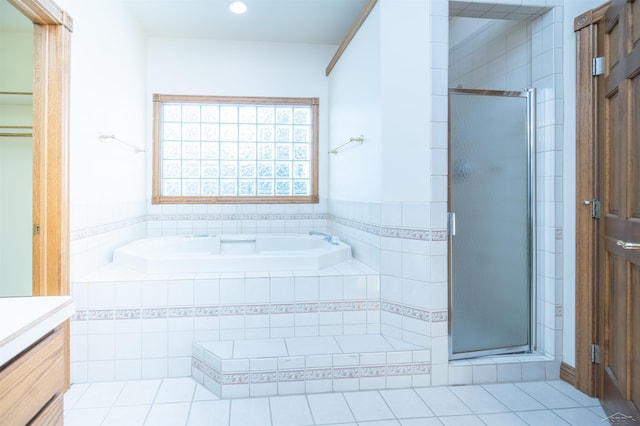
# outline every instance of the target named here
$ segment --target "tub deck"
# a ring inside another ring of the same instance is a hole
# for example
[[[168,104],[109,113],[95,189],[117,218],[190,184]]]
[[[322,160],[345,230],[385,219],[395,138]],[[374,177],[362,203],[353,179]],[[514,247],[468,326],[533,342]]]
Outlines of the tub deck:
[[[352,335],[255,339],[240,339],[225,341],[193,342],[192,377],[218,396],[225,398],[238,398],[305,393],[349,391],[355,385],[360,389],[382,389],[425,385],[430,379],[431,366],[429,349],[378,334]]]

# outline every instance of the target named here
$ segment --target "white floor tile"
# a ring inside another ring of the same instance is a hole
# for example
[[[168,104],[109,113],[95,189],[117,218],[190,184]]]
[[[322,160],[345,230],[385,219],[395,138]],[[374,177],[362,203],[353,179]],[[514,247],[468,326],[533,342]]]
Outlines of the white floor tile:
[[[433,387],[431,388],[424,388],[416,389],[416,391],[420,397],[424,400],[428,407],[433,411],[436,416],[457,416],[471,414],[473,413],[463,404],[461,400],[446,387]]]
[[[478,417],[488,426],[527,426],[527,423],[525,422],[516,415],[512,413],[492,413],[490,414],[479,414]]]
[[[393,419],[394,415],[388,407],[380,394],[376,391],[367,391],[365,392],[352,392],[344,394],[345,398],[355,417],[358,422],[374,420],[380,420]]]
[[[90,384],[86,383],[81,384],[73,384],[67,391],[64,396],[64,407],[65,411],[72,409],[77,402],[87,389],[89,388]]]
[[[527,411],[519,412],[515,413],[526,422],[529,426],[566,426],[570,424],[565,421],[550,410],[539,410],[535,411]]]
[[[499,384],[483,385],[483,388],[493,395],[493,396],[511,411],[541,410],[545,408],[545,407],[526,393],[512,383],[503,383]]]
[[[266,426],[357,426],[382,426],[542,426],[601,426],[606,415],[599,402],[577,391],[569,385],[559,381],[510,383],[448,387],[439,387],[282,396],[260,398],[221,400],[189,377],[167,379],[73,385],[65,396],[65,426],[72,426]]]
[[[442,423],[437,419],[439,418],[432,417],[428,418],[405,419],[400,420],[401,426],[442,426]]]
[[[271,421],[269,403],[268,398],[253,398],[249,399],[235,399],[231,401],[230,426],[271,426]]]
[[[581,406],[580,404],[555,388],[545,382],[524,382],[514,384],[549,409],[570,408],[576,408]]]
[[[604,418],[599,416],[589,409],[583,407],[579,408],[557,409],[552,411],[556,414],[572,425],[581,426],[602,426],[603,422],[605,425],[607,422]]]
[[[88,408],[111,407],[118,397],[125,385],[125,382],[103,382],[99,383],[92,383],[78,400],[73,408]]]
[[[219,397],[214,394],[206,388],[197,382],[195,392],[193,399],[193,401],[205,401],[216,400],[220,399]]]
[[[582,405],[588,407],[600,407],[600,402],[597,398],[593,398],[581,392],[568,383],[560,380],[555,381],[548,381],[547,383],[557,389]]]
[[[606,418],[607,416],[607,415],[602,407],[600,405],[596,407],[587,407],[594,413],[602,418]]]
[[[497,413],[510,411],[488,392],[479,385],[475,385],[473,386],[454,386],[449,389],[475,414]]]
[[[218,400],[216,401],[196,401],[192,403],[187,425],[190,426],[226,426],[229,424],[230,404],[230,400]]]
[[[99,426],[104,420],[110,408],[102,407],[104,408],[90,408],[84,409],[78,408],[70,410],[64,417],[64,422],[65,426]]]
[[[401,389],[397,390],[384,390],[380,391],[382,396],[397,418],[431,417],[435,415],[427,406],[421,398],[411,389]]]
[[[187,402],[177,402],[179,403],[154,404],[151,408],[144,426],[182,426],[186,425],[190,407],[191,404]]]
[[[188,402],[192,401],[195,391],[195,385],[197,384],[191,377],[185,377],[181,378],[177,378],[163,379],[155,399],[156,404],[179,402]]]
[[[463,415],[459,416],[448,416],[440,417],[439,420],[446,426],[486,426],[478,416],[472,415]]]
[[[342,423],[353,422],[354,418],[342,394],[340,393],[328,393],[324,394],[318,394],[306,395],[315,421],[315,423],[321,425]]]
[[[113,407],[108,414],[101,426],[121,426],[125,425],[130,426],[143,426],[147,415],[152,405],[137,405],[135,406]]]
[[[313,425],[314,423],[305,395],[295,395],[293,396],[288,396],[270,397],[270,403],[272,422],[273,426],[300,426]]]
[[[163,380],[130,381],[126,383],[114,404],[116,406],[123,406],[138,405],[151,404],[153,403],[159,388]]]

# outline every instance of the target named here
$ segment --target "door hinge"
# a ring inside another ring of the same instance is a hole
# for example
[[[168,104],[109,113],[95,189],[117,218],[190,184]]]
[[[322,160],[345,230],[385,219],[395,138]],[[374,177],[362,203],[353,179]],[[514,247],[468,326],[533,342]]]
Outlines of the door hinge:
[[[603,75],[605,72],[605,57],[597,57],[592,59],[592,75],[595,76]]]
[[[453,212],[448,212],[447,215],[447,229],[448,235],[454,236],[456,233],[456,220],[455,213]]]
[[[39,235],[40,233],[40,225],[38,224],[34,224],[33,227],[33,235]]]
[[[600,218],[600,210],[601,204],[600,206],[600,201],[596,199],[591,199],[593,200],[584,200],[584,204],[586,205],[590,205],[591,206],[591,210],[592,218]]]
[[[591,203],[592,214],[592,218],[600,218],[600,201],[596,199],[593,199]]]
[[[596,364],[600,364],[600,359],[601,361],[600,354],[600,348],[598,344],[593,343],[591,349],[591,362]]]

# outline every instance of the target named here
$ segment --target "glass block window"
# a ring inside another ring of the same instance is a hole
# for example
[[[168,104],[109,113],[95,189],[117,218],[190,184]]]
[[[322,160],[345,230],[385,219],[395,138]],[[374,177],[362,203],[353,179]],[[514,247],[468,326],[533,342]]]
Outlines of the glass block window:
[[[153,203],[317,203],[318,98],[269,98],[156,95],[154,97],[154,156]]]

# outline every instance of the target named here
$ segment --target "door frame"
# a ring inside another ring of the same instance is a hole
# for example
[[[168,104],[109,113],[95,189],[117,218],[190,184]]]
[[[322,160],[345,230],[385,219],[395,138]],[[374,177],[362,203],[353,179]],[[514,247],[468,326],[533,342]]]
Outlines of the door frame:
[[[574,23],[574,30],[576,34],[576,208],[576,239],[575,294],[575,369],[563,363],[561,369],[561,378],[571,383],[579,390],[591,396],[600,396],[599,381],[597,364],[592,361],[593,345],[599,342],[598,313],[600,309],[597,286],[599,275],[597,266],[599,254],[599,240],[602,226],[599,219],[593,217],[594,200],[599,200],[598,184],[599,180],[598,172],[599,150],[598,136],[600,131],[598,124],[599,111],[597,97],[602,90],[603,78],[593,77],[593,58],[604,55],[604,50],[601,42],[605,24],[604,17],[611,3],[607,2],[597,8],[590,10],[575,18]]]
[[[73,19],[51,0],[7,0],[10,4],[34,23],[33,122],[33,220],[34,226],[32,288],[32,296],[70,296],[69,277],[69,102],[70,58],[70,39],[73,28]],[[65,376],[66,388],[70,383],[69,321],[64,322],[65,346]],[[39,232],[34,229],[38,224]]]

